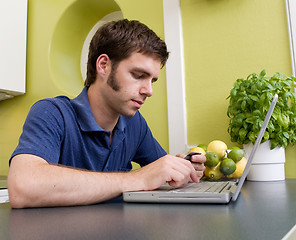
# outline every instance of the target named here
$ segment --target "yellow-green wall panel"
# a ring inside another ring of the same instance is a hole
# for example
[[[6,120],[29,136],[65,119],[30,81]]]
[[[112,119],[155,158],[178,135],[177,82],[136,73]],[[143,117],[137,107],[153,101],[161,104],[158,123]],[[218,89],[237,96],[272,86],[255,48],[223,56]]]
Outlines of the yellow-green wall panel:
[[[188,144],[208,143],[212,140],[217,139],[225,141],[229,146],[233,146],[227,131],[229,119],[226,115],[228,104],[227,97],[234,82],[238,78],[243,78],[254,72],[260,73],[261,69],[266,69],[268,75],[273,75],[276,71],[288,75],[292,75],[289,45],[287,22],[286,18],[285,1],[279,0],[251,0],[247,1],[225,0],[214,1],[204,0],[181,0],[181,5],[184,45],[185,66],[188,139]],[[294,171],[296,158],[295,147],[287,148],[286,178],[296,177]]]

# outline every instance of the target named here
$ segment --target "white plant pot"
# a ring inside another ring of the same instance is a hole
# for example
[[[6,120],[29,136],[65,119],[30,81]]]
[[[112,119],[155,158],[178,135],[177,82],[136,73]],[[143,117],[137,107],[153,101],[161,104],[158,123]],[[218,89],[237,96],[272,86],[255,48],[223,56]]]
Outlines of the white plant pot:
[[[285,180],[285,170],[284,166],[285,162],[285,147],[277,147],[271,150],[270,149],[270,141],[266,141],[259,146],[253,160],[251,165],[250,170],[246,178],[251,181],[276,181]],[[248,159],[249,156],[253,147],[252,143],[244,145],[245,157]]]

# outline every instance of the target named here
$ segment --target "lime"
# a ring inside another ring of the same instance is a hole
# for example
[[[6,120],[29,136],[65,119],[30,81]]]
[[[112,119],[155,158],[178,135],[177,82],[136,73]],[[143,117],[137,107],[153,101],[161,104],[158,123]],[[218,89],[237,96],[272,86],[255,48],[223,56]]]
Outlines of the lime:
[[[229,175],[235,172],[236,168],[236,164],[235,163],[232,159],[228,158],[223,159],[220,165],[220,171],[225,175]]]
[[[218,154],[219,158],[222,159],[225,155],[227,149],[227,145],[222,141],[218,140],[215,140],[213,141],[208,144],[207,151],[210,152],[216,152],[214,153]]]
[[[194,147],[190,149],[188,153],[194,152],[201,153],[203,155],[207,154],[206,153],[204,149],[200,147]]]
[[[207,145],[205,144],[200,144],[196,147],[199,147],[203,149],[204,149],[205,153],[207,150]]]
[[[242,175],[247,163],[247,160],[244,156],[240,161],[236,163],[236,170],[234,171],[235,172],[227,176],[227,178],[240,178]]]
[[[241,149],[232,149],[227,155],[227,157],[231,159],[235,162],[237,162],[241,160],[243,158],[244,154],[243,150]]]
[[[207,152],[205,156],[206,156],[206,160],[205,164],[204,162],[205,166],[212,167],[216,166],[219,162],[219,157],[216,153],[212,152]]]
[[[224,176],[222,172],[220,170],[220,161],[217,166],[211,168],[207,166],[206,167],[205,171],[204,172],[205,177],[210,180],[214,180],[215,181],[220,179]]]

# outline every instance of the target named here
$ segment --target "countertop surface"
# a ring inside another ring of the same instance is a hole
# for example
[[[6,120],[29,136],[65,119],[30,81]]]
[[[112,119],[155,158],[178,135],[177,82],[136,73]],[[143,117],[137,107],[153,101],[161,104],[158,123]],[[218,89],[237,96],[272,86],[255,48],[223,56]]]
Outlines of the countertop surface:
[[[283,238],[296,223],[296,180],[291,180],[272,182],[256,182],[246,181],[236,202],[231,202],[227,204],[168,204],[124,203],[120,197],[107,202],[88,206],[28,209],[11,209],[9,203],[0,204],[0,240],[11,239],[56,239],[133,239],[212,239],[258,239],[279,240]]]

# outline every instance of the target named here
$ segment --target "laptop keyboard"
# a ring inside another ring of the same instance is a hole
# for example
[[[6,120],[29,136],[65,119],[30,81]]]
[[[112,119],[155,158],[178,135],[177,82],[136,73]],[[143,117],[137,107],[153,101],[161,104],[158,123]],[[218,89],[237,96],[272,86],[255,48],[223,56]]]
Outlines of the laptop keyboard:
[[[215,182],[203,181],[205,182],[195,183],[190,183],[185,186],[184,187],[171,190],[171,192],[221,192],[229,182]]]

